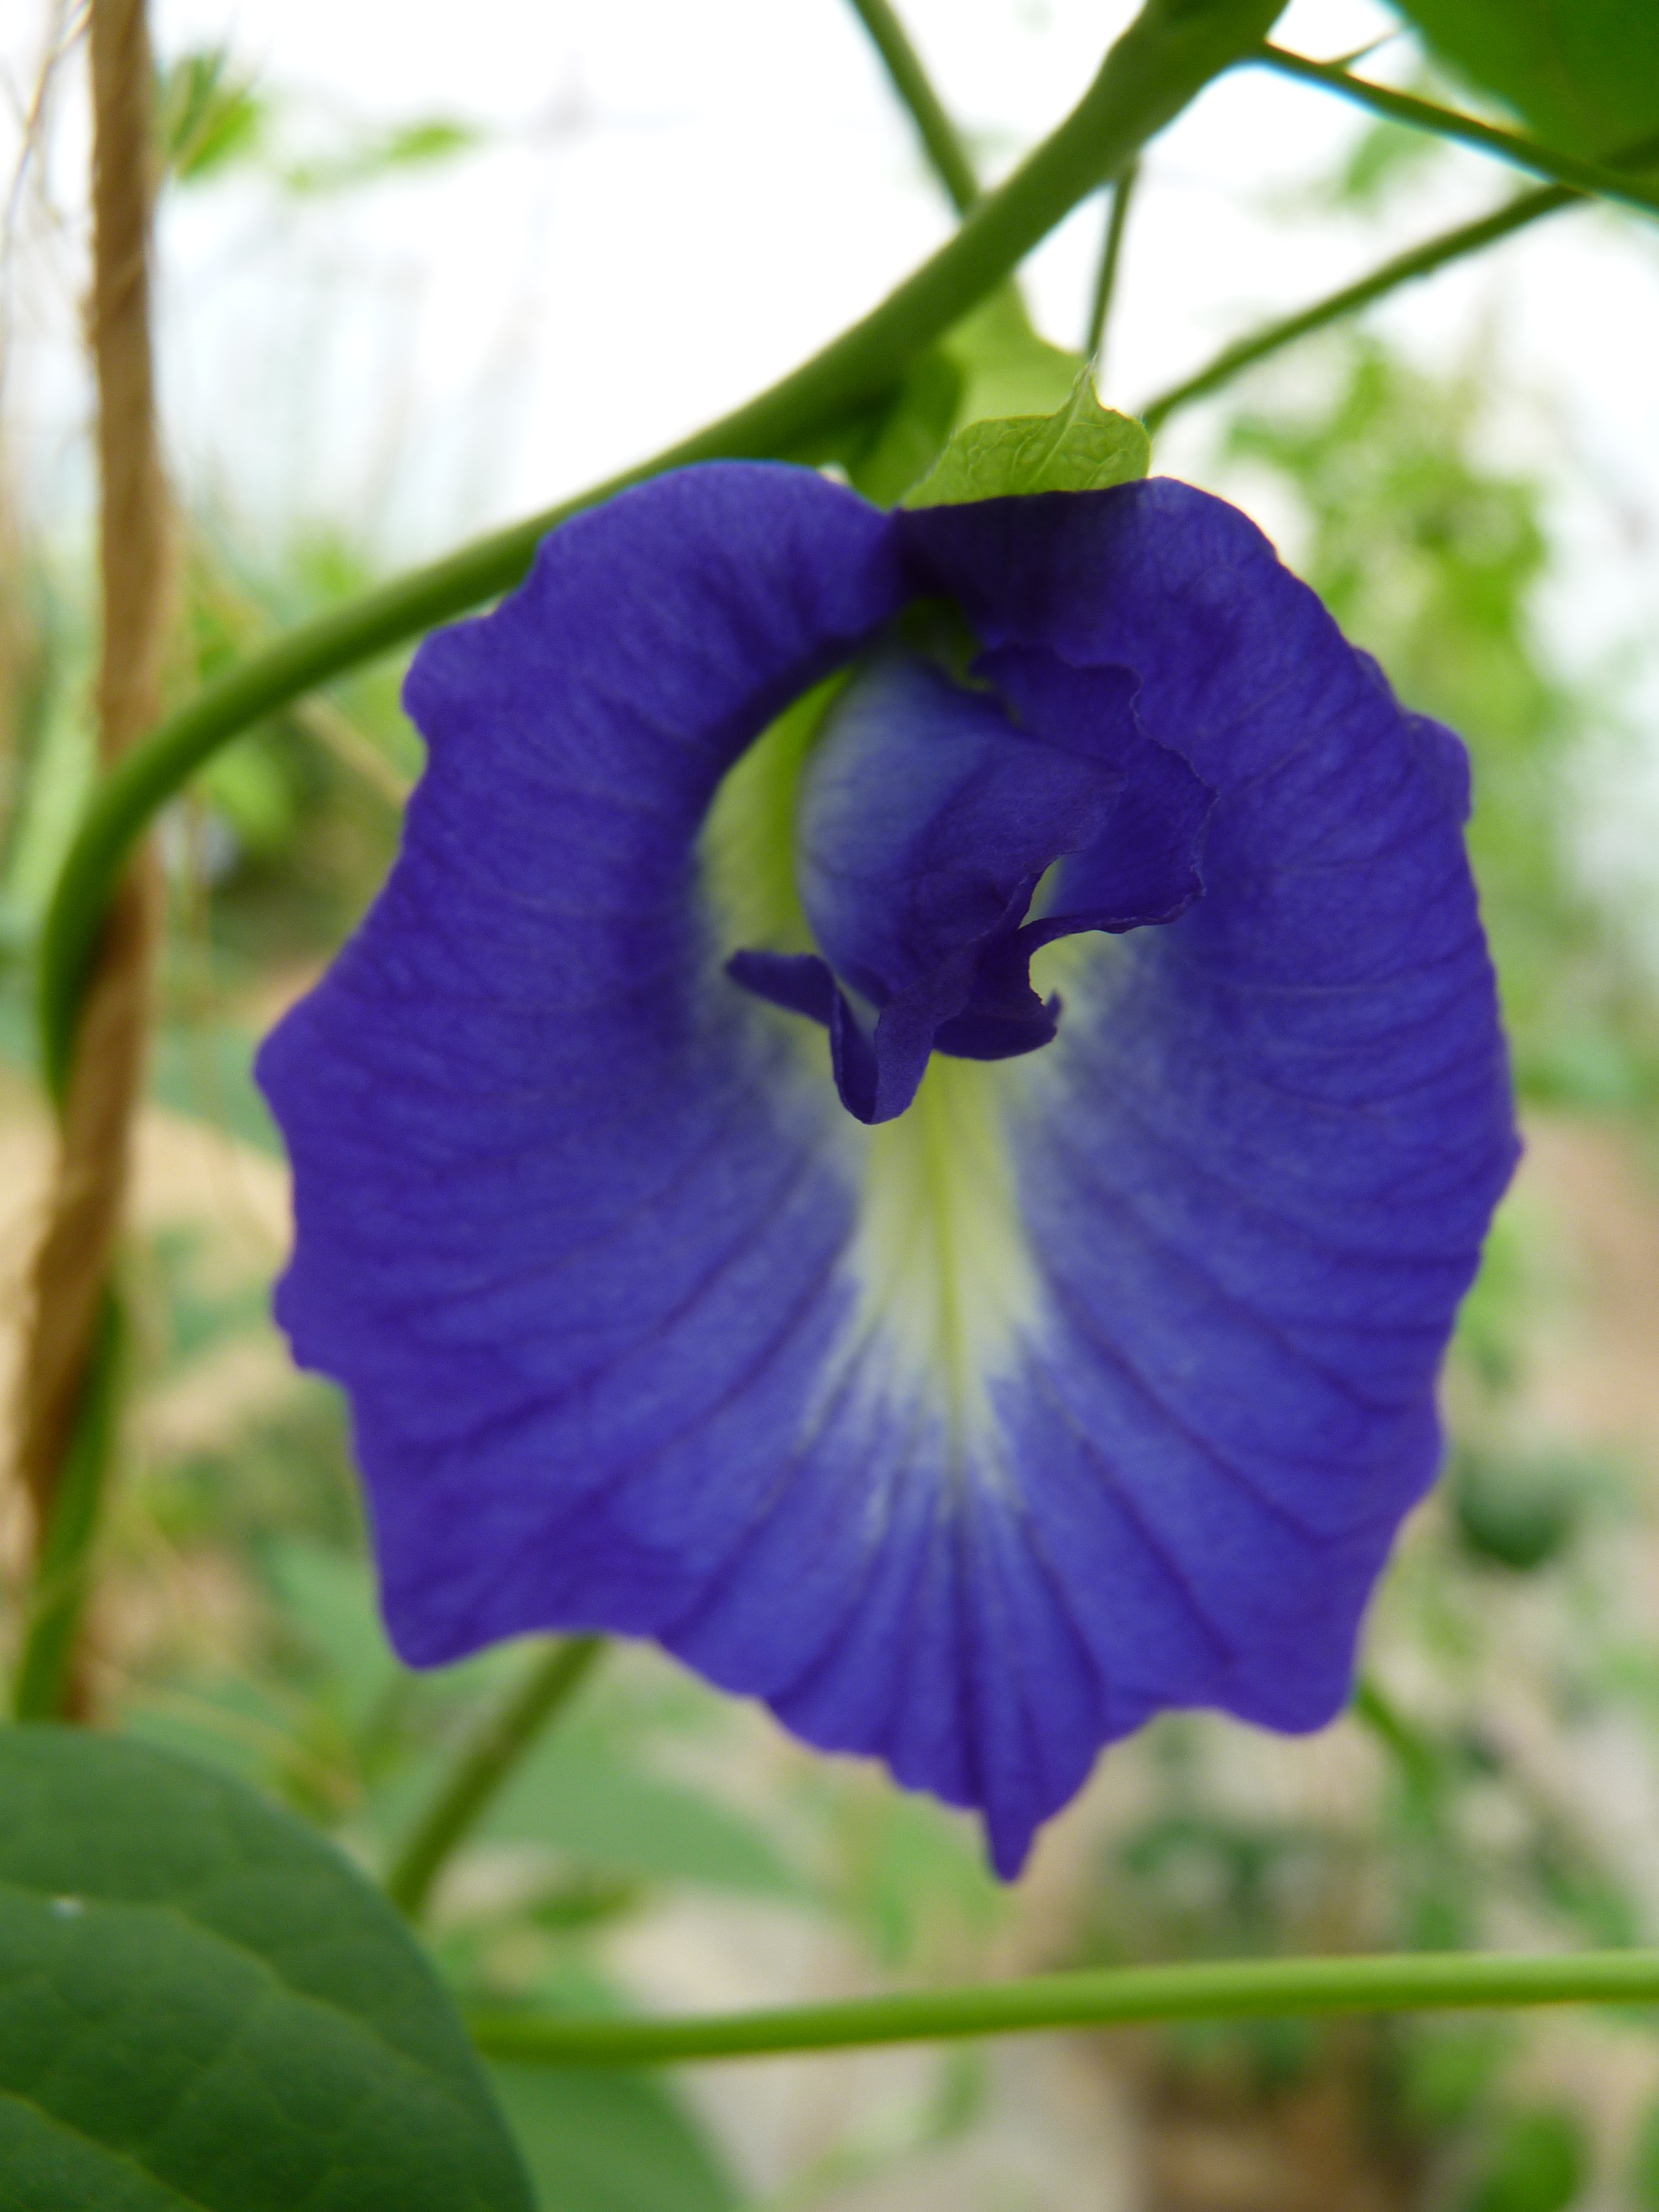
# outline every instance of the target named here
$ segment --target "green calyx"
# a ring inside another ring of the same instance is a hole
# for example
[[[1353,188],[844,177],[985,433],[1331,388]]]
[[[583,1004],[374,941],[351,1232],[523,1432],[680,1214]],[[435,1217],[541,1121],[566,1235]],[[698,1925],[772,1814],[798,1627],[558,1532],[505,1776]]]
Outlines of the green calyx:
[[[1143,478],[1150,466],[1150,440],[1141,422],[1099,405],[1087,368],[1079,373],[1065,403],[1054,414],[1021,416],[972,422],[951,436],[932,470],[900,502],[909,508],[968,503],[988,499],[1057,492],[1095,491]]]

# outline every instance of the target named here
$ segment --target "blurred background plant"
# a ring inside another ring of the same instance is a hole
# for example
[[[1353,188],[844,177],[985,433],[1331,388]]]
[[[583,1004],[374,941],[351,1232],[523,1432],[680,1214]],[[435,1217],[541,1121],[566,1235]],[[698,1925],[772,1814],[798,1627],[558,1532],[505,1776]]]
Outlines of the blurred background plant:
[[[1520,462],[1499,336],[1478,325],[1455,361],[1425,362],[1376,322],[1327,336],[1245,378],[1181,426],[1180,469],[1258,508],[1350,634],[1377,653],[1407,702],[1462,731],[1476,763],[1473,839],[1528,1115],[1532,1152],[1465,1316],[1448,1388],[1456,1441],[1447,1480],[1417,1517],[1377,1607],[1354,1713],[1320,1738],[1289,1744],[1200,1716],[1166,1719],[1112,1755],[1016,1893],[996,1888],[966,1826],[849,1762],[815,1760],[646,1650],[612,1653],[572,1716],[519,1766],[439,1887],[430,1923],[442,1967],[469,2002],[712,2006],[1049,1966],[1370,1948],[1659,1941],[1659,1630],[1651,1600],[1659,1480],[1659,1190],[1653,1181],[1659,989],[1621,884],[1597,867],[1595,761],[1630,759],[1638,666],[1616,651],[1571,659],[1546,616],[1563,568],[1560,437]],[[221,1765],[277,1794],[376,1866],[406,1837],[441,1764],[521,1661],[508,1650],[418,1679],[398,1666],[378,1626],[339,1404],[289,1369],[265,1311],[286,1232],[281,1153],[247,1073],[258,1035],[315,973],[380,881],[421,757],[386,664],[289,709],[222,753],[163,823],[173,914],[130,1261],[139,1387],[91,1643],[100,1705],[125,1730]],[[1568,2206],[1659,2208],[1659,2019],[1607,2017],[1205,2027],[650,2077],[496,2070],[529,2159],[558,2212],[927,2207],[1164,2212],[1564,2212]],[[74,497],[41,490],[36,472],[0,536],[0,1195],[8,1254],[21,1253],[46,1156],[27,1002],[29,950],[94,764],[87,712],[94,581]],[[289,94],[222,44],[180,44],[166,59],[158,104],[173,200],[332,209],[477,156],[491,131],[459,114],[368,119]],[[181,694],[285,624],[342,600],[395,562],[373,500],[247,513],[229,482],[185,479]],[[1262,219],[1340,222],[1378,237],[1456,161],[1394,129],[1347,125],[1335,157]]]

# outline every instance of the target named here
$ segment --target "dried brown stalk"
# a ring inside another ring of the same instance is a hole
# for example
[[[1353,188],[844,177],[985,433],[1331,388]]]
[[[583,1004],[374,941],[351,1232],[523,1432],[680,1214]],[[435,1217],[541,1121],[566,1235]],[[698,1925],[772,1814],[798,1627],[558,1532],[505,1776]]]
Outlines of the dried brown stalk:
[[[143,0],[92,0],[89,27],[94,110],[94,273],[89,332],[98,388],[102,635],[97,703],[101,758],[111,763],[157,720],[172,594],[172,536],[156,429],[149,306],[149,251],[155,178],[152,131],[153,70]],[[142,1084],[161,888],[153,857],[147,851],[130,872],[111,910],[82,1018],[44,1234],[33,1267],[30,1332],[21,1377],[20,1473],[34,1504],[38,1539],[45,1535],[81,1402],[126,1194],[131,1129]]]

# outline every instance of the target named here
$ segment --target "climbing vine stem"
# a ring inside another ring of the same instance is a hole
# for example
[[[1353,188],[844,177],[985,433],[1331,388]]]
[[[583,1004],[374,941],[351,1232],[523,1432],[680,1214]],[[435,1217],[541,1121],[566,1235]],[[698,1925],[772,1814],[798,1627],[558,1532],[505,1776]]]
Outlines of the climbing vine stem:
[[[524,2063],[617,2066],[763,2056],[887,2044],[1184,2020],[1528,2007],[1577,2002],[1651,2004],[1659,2001],[1659,1950],[1539,1956],[1460,1953],[1235,1960],[1053,1974],[984,1985],[898,1993],[770,2011],[653,2020],[501,2014],[474,2018],[473,2038],[485,2056]]]

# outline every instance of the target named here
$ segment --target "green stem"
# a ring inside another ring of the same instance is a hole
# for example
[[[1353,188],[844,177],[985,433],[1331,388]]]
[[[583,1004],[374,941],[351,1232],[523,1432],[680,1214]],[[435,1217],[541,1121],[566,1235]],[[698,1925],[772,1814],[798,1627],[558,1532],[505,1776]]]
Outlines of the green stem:
[[[1109,187],[1109,210],[1091,305],[1084,353],[1091,364],[1095,380],[1099,381],[1106,329],[1114,296],[1127,216],[1139,176],[1139,164],[1131,161]]]
[[[975,1987],[903,1993],[763,2012],[663,2020],[539,2018],[508,2014],[476,2017],[471,2024],[476,2045],[489,2058],[562,2065],[627,2066],[1164,2021],[1517,2007],[1575,2002],[1650,2003],[1659,1999],[1659,1951],[1606,1952],[1528,1957],[1458,1953],[1212,1962],[1054,1974]]]
[[[61,1102],[73,1049],[80,998],[107,901],[124,860],[149,817],[222,745],[258,720],[335,675],[508,589],[524,574],[538,542],[568,515],[660,471],[714,458],[787,456],[881,398],[916,356],[988,294],[1062,217],[1122,166],[1214,76],[1255,53],[1279,0],[1152,0],[1109,52],[1083,100],[996,191],[980,201],[951,239],[870,313],[800,368],[721,421],[590,492],[497,533],[301,627],[210,688],[133,750],[94,794],[60,875],[44,927],[39,976],[43,1075]]]
[[[577,1690],[604,1650],[605,1639],[595,1635],[555,1641],[534,1661],[501,1707],[488,1715],[461,1753],[392,1865],[384,1883],[388,1897],[410,1918],[418,1917],[443,1866],[472,1827],[514,1765]]]
[[[1659,212],[1659,190],[1632,180],[1610,167],[1571,155],[1478,119],[1352,75],[1340,64],[1321,63],[1265,43],[1253,58],[1287,76],[1321,85],[1379,115],[1491,154],[1523,169],[1588,194],[1610,198],[1651,214]]]
[[[1431,1778],[1434,1766],[1433,1753],[1420,1732],[1404,1718],[1392,1701],[1371,1678],[1362,1676],[1356,1684],[1350,1708],[1355,1718],[1377,1738],[1415,1781]]]
[[[1580,201],[1583,196],[1569,187],[1552,185],[1521,194],[1494,214],[1455,228],[1384,263],[1370,276],[1225,348],[1196,374],[1159,395],[1139,411],[1148,430],[1155,429],[1177,410],[1222,386],[1246,368],[1299,339],[1359,310],[1401,285],[1431,274],[1450,262],[1483,248],[1560,209]]]
[[[960,135],[936,94],[900,20],[885,0],[851,0],[878,53],[898,97],[908,112],[933,167],[958,215],[966,214],[981,196],[978,179]]]
[[[893,88],[909,116],[930,162],[958,216],[964,216],[981,200],[981,185],[964,143],[934,89],[900,19],[885,0],[851,0],[885,68]],[[1004,310],[1014,335],[1046,352],[1033,328],[1018,284],[1011,274],[1003,283]],[[856,488],[862,489],[856,468],[852,477]]]
[[[1197,374],[1155,398],[1139,414],[1151,431],[1176,410],[1226,384],[1244,369],[1298,339],[1361,309],[1401,285],[1429,276],[1451,262],[1480,250],[1567,206],[1583,204],[1587,195],[1558,184],[1522,193],[1489,216],[1447,231],[1386,262],[1368,276],[1224,349]],[[1659,136],[1649,136],[1613,156],[1614,167],[1643,170],[1659,160]]]
[[[21,1721],[52,1720],[65,1714],[72,1689],[71,1668],[77,1632],[87,1595],[92,1542],[113,1456],[122,1341],[121,1319],[114,1294],[106,1291],[72,1437],[62,1470],[30,1595],[13,1696],[15,1717]]]

